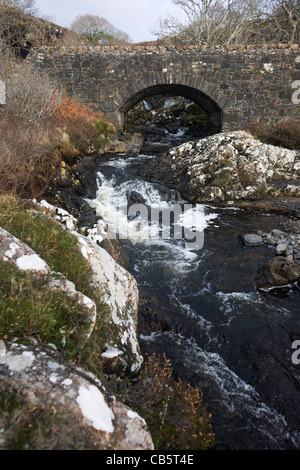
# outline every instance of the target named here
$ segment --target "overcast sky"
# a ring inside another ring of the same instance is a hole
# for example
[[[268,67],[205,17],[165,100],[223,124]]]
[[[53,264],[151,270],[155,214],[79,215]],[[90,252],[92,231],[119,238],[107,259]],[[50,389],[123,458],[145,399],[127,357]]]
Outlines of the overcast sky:
[[[176,6],[172,4],[171,0],[36,0],[36,4],[42,15],[50,15],[55,23],[61,26],[69,27],[76,16],[89,13],[103,17],[115,26],[128,34],[132,38],[133,42],[147,41],[156,39],[152,32],[154,28],[159,22],[159,17],[165,17],[168,13],[178,17],[182,16],[181,10]]]

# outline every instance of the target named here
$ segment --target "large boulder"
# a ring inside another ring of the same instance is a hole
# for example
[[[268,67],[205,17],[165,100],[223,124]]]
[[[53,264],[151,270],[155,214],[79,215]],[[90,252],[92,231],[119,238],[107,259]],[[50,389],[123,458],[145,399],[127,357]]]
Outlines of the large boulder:
[[[103,248],[98,245],[107,239],[107,229],[103,220],[99,220],[93,229],[89,229],[86,237],[76,230],[77,225],[76,220],[66,211],[58,208],[44,201],[40,201],[38,207],[59,222],[77,238],[79,250],[88,261],[93,273],[92,283],[94,288],[99,292],[103,292],[103,300],[107,303],[110,308],[111,321],[116,325],[119,334],[117,348],[108,342],[108,350],[114,349],[119,362],[125,361],[123,364],[133,372],[137,372],[140,368],[143,362],[137,335],[138,325],[139,292],[135,278],[125,269]]]
[[[104,293],[103,300],[109,305],[112,322],[117,326],[119,334],[119,347],[132,362],[130,371],[135,372],[139,370],[143,362],[143,358],[141,354],[137,336],[138,320],[139,293],[136,280],[131,274],[117,263],[109,253],[95,242],[77,232],[73,232],[77,238],[79,243],[79,248],[84,257],[88,260],[93,272],[93,280],[94,287]]]
[[[257,288],[266,288],[279,287],[294,283],[300,280],[300,265],[291,260],[286,257],[281,256],[277,256],[267,261],[260,269],[257,274],[255,281]]]
[[[175,148],[170,149],[161,159],[159,168],[153,169],[152,173],[162,180],[171,187],[178,189],[185,198],[193,202],[219,202],[246,199],[255,200],[260,198],[273,190],[272,180],[283,179],[298,179],[300,172],[300,152],[264,144],[249,134],[243,131],[238,131],[227,133],[221,133],[205,138],[185,143]]]
[[[52,443],[56,441],[54,449],[58,449],[111,450],[153,450],[153,444],[152,439],[145,422],[139,415],[123,405],[105,389],[99,380],[94,375],[63,359],[61,355],[50,347],[42,344],[26,345],[5,342],[0,340],[0,389],[13,390],[21,394],[29,405],[28,410],[33,419],[35,409],[45,409],[52,417],[52,430],[47,430],[48,434],[61,433],[60,439],[47,438],[43,445],[43,449],[53,450]],[[14,429],[1,428],[0,449],[6,446],[7,433],[13,438]],[[63,433],[61,428],[64,422],[72,417],[72,429],[68,428]],[[30,439],[30,427],[34,424],[31,420],[27,433]]]

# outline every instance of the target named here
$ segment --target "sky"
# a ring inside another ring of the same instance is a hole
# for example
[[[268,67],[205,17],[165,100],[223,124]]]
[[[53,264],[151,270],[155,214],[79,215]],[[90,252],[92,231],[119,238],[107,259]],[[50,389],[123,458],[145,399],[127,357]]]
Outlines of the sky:
[[[155,40],[156,38],[152,33],[154,28],[159,24],[159,18],[164,17],[170,14],[179,18],[183,16],[180,8],[173,4],[171,0],[36,0],[36,5],[39,9],[42,16],[46,15],[52,17],[52,21],[61,26],[69,27],[77,15],[94,14],[104,18],[116,27],[129,35],[133,42],[138,42]]]

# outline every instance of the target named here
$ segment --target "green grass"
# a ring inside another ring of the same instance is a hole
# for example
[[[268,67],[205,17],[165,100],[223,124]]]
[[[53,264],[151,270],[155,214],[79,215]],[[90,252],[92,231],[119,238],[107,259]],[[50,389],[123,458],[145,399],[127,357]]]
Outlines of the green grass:
[[[26,391],[22,392],[16,389],[9,383],[4,380],[0,382],[0,450],[80,450],[85,448],[84,437],[84,433],[80,431],[78,420],[70,411],[67,411],[61,407],[51,407],[46,403],[42,403],[37,406],[33,406],[26,398]]]
[[[55,273],[61,273],[56,276],[66,278],[75,284],[76,290],[86,295],[96,303],[97,311],[97,318],[93,332],[88,341],[83,341],[84,333],[91,325],[85,321],[87,311],[77,302],[76,298],[69,297],[62,293],[49,291],[46,280],[37,282],[31,275],[18,270],[9,262],[0,262],[0,338],[9,339],[16,337],[21,338],[32,336],[45,343],[52,343],[68,358],[89,369],[97,375],[101,374],[101,355],[109,339],[115,340],[117,333],[116,327],[111,323],[109,306],[103,301],[103,293],[92,287],[92,272],[88,262],[81,253],[78,247],[77,238],[48,216],[40,212],[36,211],[36,207],[32,204],[13,197],[1,197],[0,198],[0,226],[22,241],[26,243],[44,259]]]
[[[30,274],[21,271],[8,261],[0,261],[0,338],[7,339],[33,337],[42,342],[52,343],[70,358],[76,356],[78,349],[78,342],[82,340],[84,334],[90,326],[90,322],[86,321],[87,311],[73,298],[62,293],[50,291],[47,282],[38,281]]]
[[[53,271],[61,273],[68,279],[75,283],[77,289],[84,293],[89,290],[91,275],[91,269],[87,261],[81,254],[78,248],[76,237],[62,227],[54,220],[41,213],[36,211],[36,207],[32,204],[24,202],[17,198],[3,197],[0,200],[0,226],[24,242],[40,255],[41,258],[50,266]]]

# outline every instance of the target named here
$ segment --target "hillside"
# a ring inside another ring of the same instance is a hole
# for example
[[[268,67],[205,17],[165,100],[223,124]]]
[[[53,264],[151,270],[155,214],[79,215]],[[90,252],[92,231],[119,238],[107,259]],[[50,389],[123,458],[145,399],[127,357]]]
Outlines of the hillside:
[[[87,45],[89,42],[79,35],[67,28],[55,24],[44,19],[35,17],[24,13],[19,9],[2,4],[0,4],[0,37],[6,45],[11,46],[18,56],[25,58],[32,47],[39,46],[50,46],[54,45],[59,46],[76,46]]]

